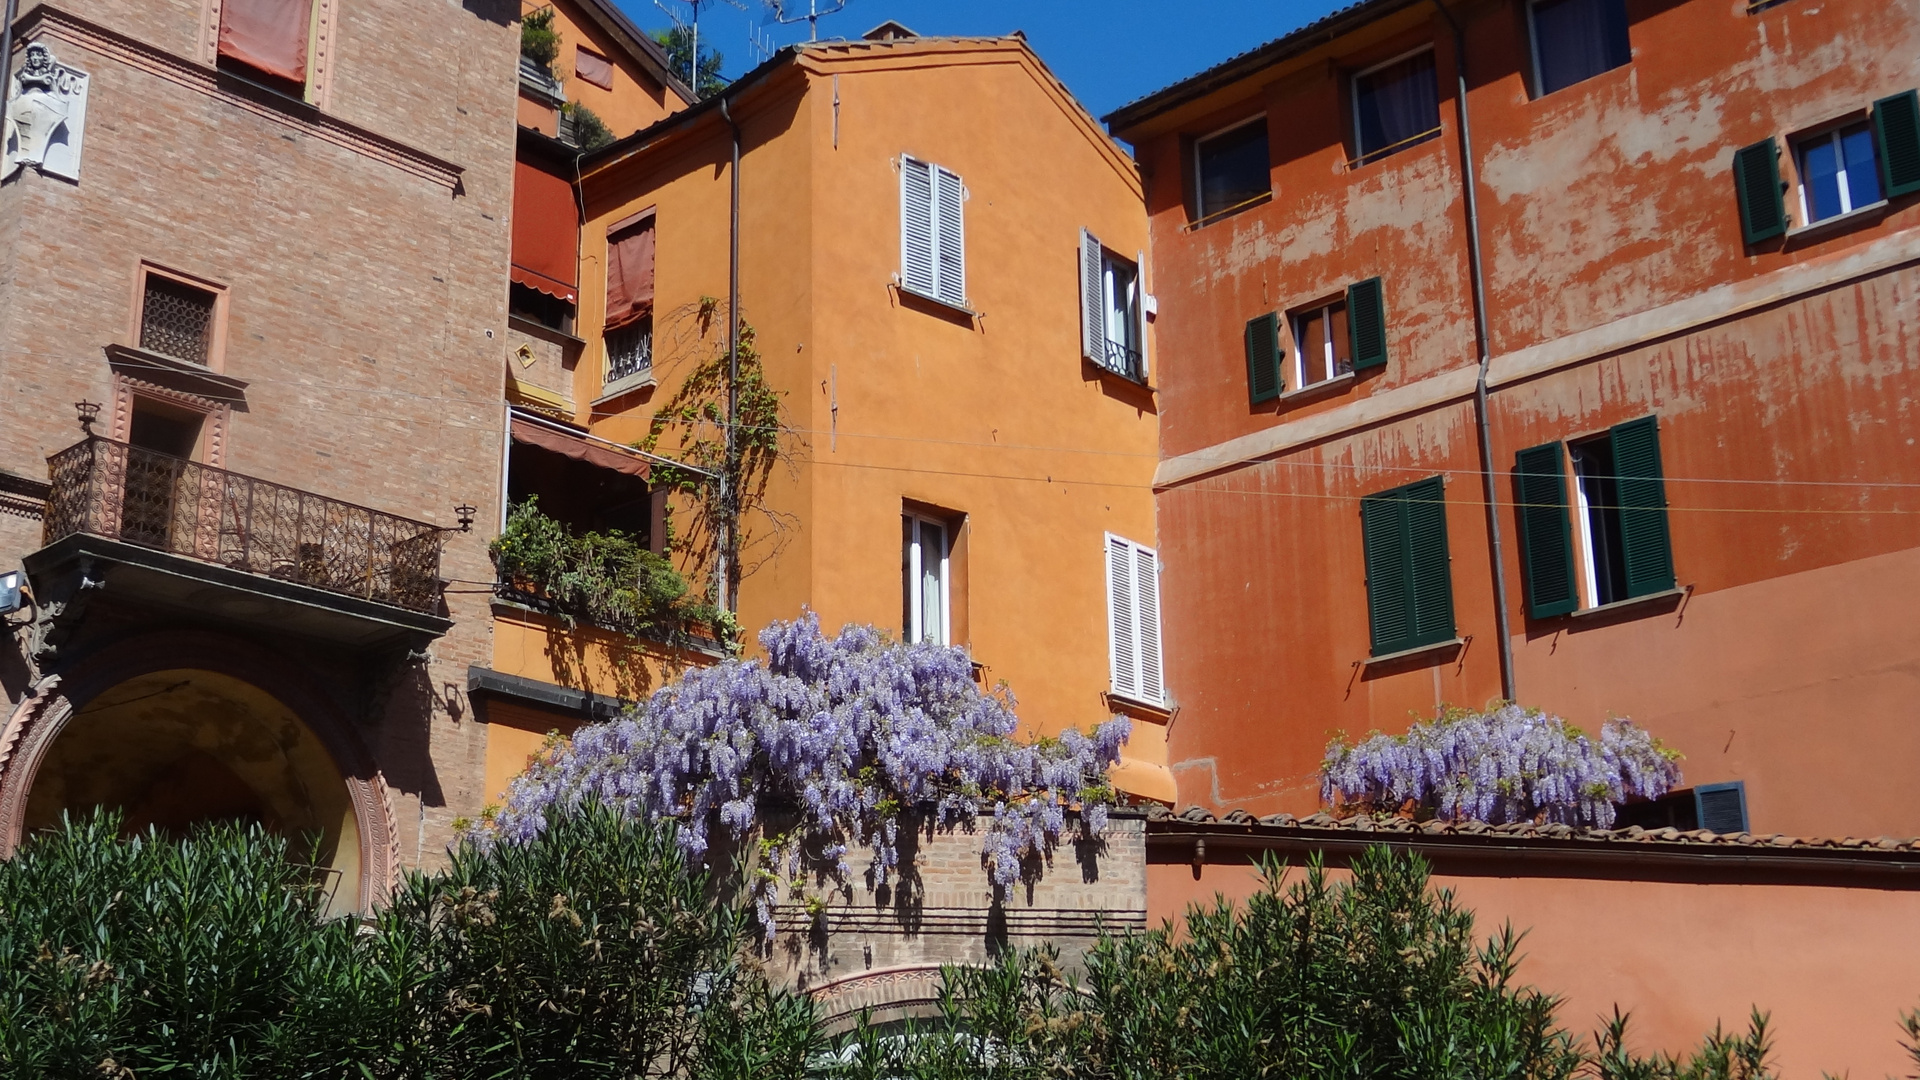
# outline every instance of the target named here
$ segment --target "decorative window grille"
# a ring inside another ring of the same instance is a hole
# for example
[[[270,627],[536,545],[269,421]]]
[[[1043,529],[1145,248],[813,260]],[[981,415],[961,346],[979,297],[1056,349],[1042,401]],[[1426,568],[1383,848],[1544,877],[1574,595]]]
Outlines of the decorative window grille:
[[[148,274],[145,281],[140,332],[140,347],[153,352],[203,365],[208,363],[215,297],[211,292],[153,274]]]
[[[607,335],[608,360],[605,383],[609,385],[650,369],[652,362],[652,326],[650,317],[646,317]]]

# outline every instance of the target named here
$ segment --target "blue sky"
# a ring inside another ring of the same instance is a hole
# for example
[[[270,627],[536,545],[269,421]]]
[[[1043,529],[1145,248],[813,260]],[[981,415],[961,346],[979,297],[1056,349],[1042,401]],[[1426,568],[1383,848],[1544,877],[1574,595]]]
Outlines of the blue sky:
[[[821,21],[821,37],[856,37],[883,21],[893,19],[924,35],[998,35],[1021,29],[1040,56],[1096,116],[1281,35],[1350,2],[1344,0],[952,0],[850,0],[843,11]],[[736,0],[742,7],[729,6],[728,0],[702,0],[700,16],[701,41],[716,46],[724,56],[723,74],[734,78],[760,61],[750,34],[775,47],[806,39],[806,24],[780,26],[768,19],[764,0]],[[671,17],[653,0],[615,0],[631,17],[648,31],[672,25]],[[691,9],[687,0],[659,0],[685,19]],[[834,0],[817,0],[825,8]]]

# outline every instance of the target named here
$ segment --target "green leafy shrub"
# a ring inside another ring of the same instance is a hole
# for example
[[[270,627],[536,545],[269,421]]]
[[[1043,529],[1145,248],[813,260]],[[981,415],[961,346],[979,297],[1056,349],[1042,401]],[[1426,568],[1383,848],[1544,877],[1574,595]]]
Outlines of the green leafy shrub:
[[[638,540],[620,531],[579,533],[541,512],[534,496],[512,508],[505,528],[489,547],[501,585],[536,595],[565,620],[581,619],[602,627],[625,632],[656,635],[678,629],[684,621],[699,614],[687,600],[688,584],[667,559],[646,549]]]
[[[564,106],[573,126],[573,136],[575,144],[581,151],[590,151],[614,142],[615,135],[599,116],[585,105],[577,102],[572,102]]]
[[[522,55],[534,61],[543,67],[550,67],[558,55],[561,42],[560,34],[553,26],[555,15],[554,8],[547,7],[522,16],[520,51]]]

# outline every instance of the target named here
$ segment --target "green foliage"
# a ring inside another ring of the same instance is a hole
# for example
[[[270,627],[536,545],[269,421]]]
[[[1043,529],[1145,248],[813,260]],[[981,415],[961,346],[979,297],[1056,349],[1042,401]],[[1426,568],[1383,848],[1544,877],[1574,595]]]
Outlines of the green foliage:
[[[723,53],[705,44],[701,44],[697,78],[692,76],[694,35],[688,26],[677,26],[653,32],[652,37],[666,51],[670,69],[693,89],[697,98],[703,100],[725,89],[729,82],[720,73],[723,63]]]
[[[288,861],[284,845],[256,828],[218,827],[177,842],[153,834],[123,842],[115,817],[101,816],[34,837],[0,871],[0,1076],[122,1080],[152,1076],[457,1080],[623,1080],[642,1076],[713,1080],[799,1080],[821,1043],[811,1000],[771,987],[752,955],[749,908],[723,898],[681,857],[671,824],[649,826],[592,806],[557,819],[538,839],[481,852],[463,847],[443,873],[411,876],[373,924],[323,918],[325,899],[310,870]]]
[[[554,26],[555,11],[551,6],[525,15],[522,19],[520,51],[522,55],[533,60],[543,67],[550,67],[559,54],[561,36]]]
[[[1772,1041],[1768,1031],[1769,1017],[1754,1008],[1745,1035],[1725,1035],[1718,1026],[1684,1062],[1667,1054],[1657,1053],[1651,1058],[1636,1058],[1625,1049],[1628,1018],[1616,1009],[1613,1016],[1595,1036],[1597,1048],[1593,1073],[1597,1080],[1777,1080],[1777,1075],[1767,1064]]]
[[[571,102],[563,107],[572,122],[575,143],[581,151],[590,151],[611,143],[615,137],[612,131],[599,116],[586,106],[578,102]]]
[[[676,630],[683,621],[698,614],[686,603],[687,583],[668,560],[650,551],[632,537],[619,531],[575,533],[566,525],[540,512],[536,496],[532,496],[512,508],[505,529],[488,547],[502,584],[537,594],[566,620],[581,619],[607,629],[656,636]]]
[[[0,868],[0,1069],[8,1077],[141,1077],[163,1073],[203,1077],[326,1075],[367,1048],[358,1042],[366,973],[358,964],[353,922],[325,919],[324,880],[287,858],[286,844],[257,827],[217,826],[179,842],[152,833],[122,841],[117,816],[97,815],[33,838]]]

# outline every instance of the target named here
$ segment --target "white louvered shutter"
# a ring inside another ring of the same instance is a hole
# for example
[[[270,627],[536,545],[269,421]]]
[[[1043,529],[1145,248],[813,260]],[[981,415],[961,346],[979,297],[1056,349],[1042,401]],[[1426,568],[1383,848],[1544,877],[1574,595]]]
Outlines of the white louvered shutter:
[[[967,306],[965,278],[964,229],[964,189],[959,176],[943,168],[931,166],[935,200],[934,252],[936,263],[937,291],[933,295],[944,302],[959,307]]]
[[[1138,682],[1137,626],[1134,605],[1134,554],[1129,541],[1108,535],[1106,554],[1110,649],[1113,689],[1116,694],[1137,698],[1141,693]]]
[[[934,205],[934,167],[907,157],[901,157],[901,284],[907,290],[927,296],[938,296],[934,251],[935,212]]]
[[[1084,229],[1080,233],[1080,301],[1083,347],[1083,356],[1097,363],[1104,363],[1106,333],[1104,324],[1105,310],[1103,284],[1102,245],[1090,232]]]
[[[1139,684],[1141,698],[1151,703],[1161,703],[1165,698],[1162,662],[1160,608],[1158,589],[1157,555],[1154,550],[1136,546],[1134,584],[1136,591],[1136,614],[1138,631],[1137,654],[1139,661]]]

